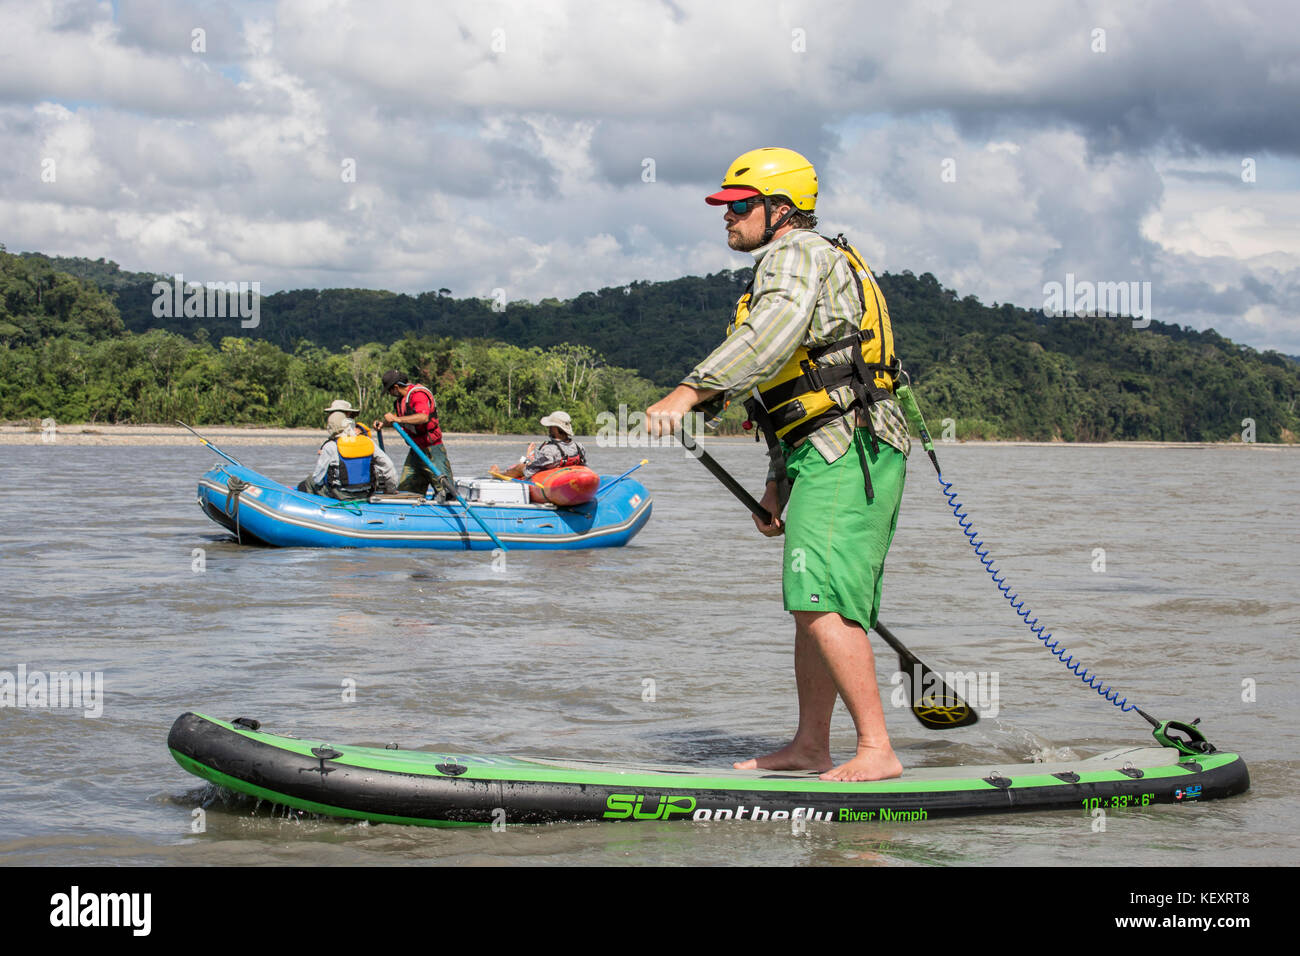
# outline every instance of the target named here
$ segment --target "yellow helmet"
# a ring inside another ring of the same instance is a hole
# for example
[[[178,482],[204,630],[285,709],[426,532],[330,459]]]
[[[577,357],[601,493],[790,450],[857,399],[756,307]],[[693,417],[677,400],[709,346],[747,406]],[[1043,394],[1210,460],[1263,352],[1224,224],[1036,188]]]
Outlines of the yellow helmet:
[[[720,205],[757,194],[765,196],[785,196],[802,212],[813,212],[817,197],[817,178],[815,169],[809,160],[797,152],[782,147],[765,147],[746,152],[733,161],[723,179],[721,191],[706,197],[706,202],[712,205]]]

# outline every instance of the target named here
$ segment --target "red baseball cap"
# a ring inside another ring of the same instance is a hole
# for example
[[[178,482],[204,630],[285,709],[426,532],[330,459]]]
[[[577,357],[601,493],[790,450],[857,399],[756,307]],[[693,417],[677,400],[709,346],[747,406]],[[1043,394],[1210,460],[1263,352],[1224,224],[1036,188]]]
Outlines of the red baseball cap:
[[[759,190],[748,187],[727,187],[714,194],[707,196],[705,202],[711,205],[723,205],[729,202],[760,195]]]

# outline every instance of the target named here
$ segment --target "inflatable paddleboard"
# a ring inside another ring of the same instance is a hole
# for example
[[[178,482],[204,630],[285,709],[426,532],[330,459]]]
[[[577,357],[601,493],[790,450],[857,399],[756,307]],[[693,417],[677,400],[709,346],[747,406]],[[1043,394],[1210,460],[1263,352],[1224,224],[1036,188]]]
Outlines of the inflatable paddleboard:
[[[591,501],[595,496],[601,481],[600,476],[586,466],[577,465],[552,469],[535,473],[530,480],[534,484],[529,490],[534,504],[546,501],[561,507],[571,507]]]
[[[167,741],[172,754],[184,769],[223,787],[292,808],[346,819],[438,826],[589,821],[715,821],[740,823],[802,820],[833,823],[910,822],[981,813],[1067,809],[1085,812],[1206,801],[1246,792],[1250,781],[1244,761],[1235,752],[1187,755],[1172,747],[1127,747],[1086,759],[1049,763],[906,769],[900,779],[863,783],[822,782],[816,774],[685,767],[624,767],[604,763],[458,754],[339,745],[261,732],[258,722],[242,718],[232,723],[188,712],[177,719]]]

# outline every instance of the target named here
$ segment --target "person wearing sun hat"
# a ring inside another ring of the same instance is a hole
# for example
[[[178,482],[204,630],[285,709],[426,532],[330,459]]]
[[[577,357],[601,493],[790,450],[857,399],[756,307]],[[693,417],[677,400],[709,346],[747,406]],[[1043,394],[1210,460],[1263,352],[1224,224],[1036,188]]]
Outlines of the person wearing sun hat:
[[[798,699],[798,724],[790,743],[772,753],[735,763],[737,769],[822,772],[823,780],[862,781],[898,777],[903,770],[888,737],[868,631],[876,624],[885,559],[897,524],[910,442],[906,420],[893,395],[899,367],[884,296],[862,257],[842,235],[832,239],[815,232],[818,178],[812,163],[796,151],[768,146],[741,154],[728,167],[720,190],[705,198],[708,204],[722,207],[729,248],[754,255],[753,278],[737,303],[724,341],[686,376],[674,391],[646,410],[646,429],[653,438],[681,427],[683,416],[697,406],[715,411],[728,399],[740,400],[767,441],[772,462],[761,506],[771,518],[754,522],[765,536],[784,535],[783,602],[795,621],[794,666]],[[837,766],[830,751],[830,723],[837,697],[843,699],[858,732],[855,757]]]
[[[378,448],[369,436],[360,432],[355,421],[347,414],[351,406],[339,399],[325,410],[327,437],[320,447],[313,474],[299,484],[297,490],[312,494],[346,500],[364,499],[375,493],[392,493],[398,490],[398,477],[394,464],[382,449]]]
[[[341,412],[351,419],[356,430],[360,434],[373,437],[370,427],[356,419],[361,411],[346,400],[336,399],[323,410],[327,416],[336,411]]]
[[[507,470],[502,471],[494,464],[489,471],[494,477],[530,479],[539,472],[567,466],[586,464],[586,452],[582,445],[573,439],[574,430],[571,418],[566,411],[558,410],[540,420],[540,424],[548,428],[548,438],[542,443],[531,443],[522,457]]]

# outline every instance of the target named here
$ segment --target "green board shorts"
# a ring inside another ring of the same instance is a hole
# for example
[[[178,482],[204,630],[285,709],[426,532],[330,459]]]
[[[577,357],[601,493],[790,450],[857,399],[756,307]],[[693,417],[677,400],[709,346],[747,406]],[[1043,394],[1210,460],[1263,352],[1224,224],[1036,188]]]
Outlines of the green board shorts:
[[[884,563],[897,526],[906,472],[906,455],[882,440],[877,455],[870,452],[870,434],[863,427],[855,430],[854,445],[832,464],[807,440],[787,458],[787,471],[793,483],[785,520],[783,582],[784,607],[788,611],[836,612],[868,629],[875,624],[881,600]],[[859,447],[866,455],[875,497],[867,499]]]

